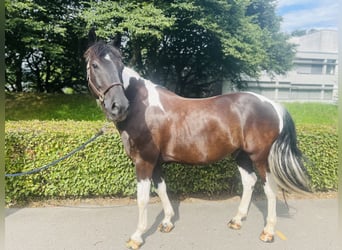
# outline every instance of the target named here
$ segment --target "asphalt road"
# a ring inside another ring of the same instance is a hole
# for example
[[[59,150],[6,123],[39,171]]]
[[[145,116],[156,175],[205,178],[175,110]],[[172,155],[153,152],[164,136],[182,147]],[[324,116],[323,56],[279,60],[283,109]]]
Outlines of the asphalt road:
[[[170,250],[188,250],[192,249],[201,250],[221,249],[248,250],[268,249],[287,250],[333,250],[338,249],[337,239],[337,211],[338,203],[336,198],[328,199],[294,199],[288,200],[290,211],[281,200],[277,202],[278,221],[276,229],[278,233],[275,237],[274,243],[263,243],[258,239],[265,222],[266,214],[266,200],[253,200],[249,211],[249,215],[241,230],[236,231],[230,229],[225,225],[234,216],[240,200],[236,199],[213,201],[202,200],[172,201],[176,214],[174,219],[175,227],[169,234],[160,233],[157,228],[163,217],[161,203],[148,204],[148,216],[149,230],[144,234],[145,243],[140,249],[145,250],[153,250],[157,249]],[[137,219],[137,205],[117,205],[103,206],[78,204],[77,206],[68,206],[10,209],[6,209],[5,228],[6,250],[110,250],[125,249],[125,242],[135,230]]]

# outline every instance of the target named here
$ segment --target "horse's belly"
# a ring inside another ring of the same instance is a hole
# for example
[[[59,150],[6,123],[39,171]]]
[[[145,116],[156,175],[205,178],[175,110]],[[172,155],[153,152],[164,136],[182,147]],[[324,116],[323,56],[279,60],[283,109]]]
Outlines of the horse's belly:
[[[227,142],[222,142],[218,141],[214,143],[209,143],[205,140],[201,140],[191,141],[191,140],[184,143],[180,143],[170,147],[164,152],[162,152],[163,159],[166,161],[176,162],[190,164],[205,164],[215,162],[224,158],[228,155],[234,152],[237,148]]]

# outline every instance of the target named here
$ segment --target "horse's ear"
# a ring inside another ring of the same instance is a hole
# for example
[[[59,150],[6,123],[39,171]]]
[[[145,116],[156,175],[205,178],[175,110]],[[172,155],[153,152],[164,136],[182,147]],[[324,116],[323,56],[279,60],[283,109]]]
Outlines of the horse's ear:
[[[118,49],[120,49],[121,43],[121,36],[122,38],[121,34],[116,34],[109,43],[111,45]]]
[[[88,45],[89,47],[94,44],[97,40],[96,32],[95,31],[96,29],[97,28],[93,27],[89,30],[88,35]]]

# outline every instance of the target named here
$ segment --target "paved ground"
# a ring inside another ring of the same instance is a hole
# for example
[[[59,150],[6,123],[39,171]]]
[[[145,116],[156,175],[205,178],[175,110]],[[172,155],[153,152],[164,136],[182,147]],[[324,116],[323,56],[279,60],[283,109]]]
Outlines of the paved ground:
[[[176,201],[172,202],[176,213],[174,230],[168,234],[158,233],[157,228],[162,219],[163,215],[161,204],[157,202],[149,205],[148,209],[149,223],[149,229],[144,236],[146,242],[141,249],[186,250],[194,249],[199,250],[223,249],[246,250],[270,249],[283,250],[329,250],[342,249],[337,247],[337,199],[288,199],[290,210],[288,211],[282,200],[277,203],[278,217],[277,229],[288,239],[283,239],[277,234],[274,243],[268,244],[262,243],[258,238],[265,222],[266,200],[254,200],[251,205],[249,215],[240,231],[235,231],[227,228],[226,224],[236,212],[239,200],[235,199],[212,201],[200,200]],[[125,249],[125,242],[135,229],[137,218],[137,205],[123,205],[97,206],[80,204],[76,206],[67,206],[36,208],[7,209],[5,223],[6,250],[110,250]]]

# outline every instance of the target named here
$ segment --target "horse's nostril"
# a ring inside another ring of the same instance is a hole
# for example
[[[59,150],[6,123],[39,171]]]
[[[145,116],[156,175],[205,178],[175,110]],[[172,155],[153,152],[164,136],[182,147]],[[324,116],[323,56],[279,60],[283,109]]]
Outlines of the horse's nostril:
[[[115,102],[114,101],[111,108],[112,108],[113,111],[117,106]]]

